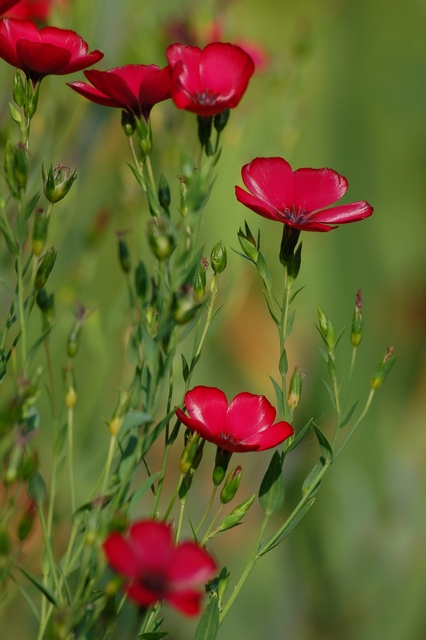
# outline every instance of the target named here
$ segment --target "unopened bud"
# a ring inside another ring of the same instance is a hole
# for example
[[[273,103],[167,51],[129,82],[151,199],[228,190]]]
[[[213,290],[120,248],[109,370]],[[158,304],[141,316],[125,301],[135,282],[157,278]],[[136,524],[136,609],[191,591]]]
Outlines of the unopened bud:
[[[146,297],[148,290],[148,274],[144,262],[141,260],[138,264],[135,270],[134,276],[136,295],[143,301]]]
[[[77,177],[76,168],[71,174],[71,170],[67,167],[60,164],[56,164],[55,167],[50,166],[48,173],[45,172],[44,164],[42,164],[42,173],[44,189],[44,193],[48,201],[53,204],[57,203],[67,195]]]
[[[333,349],[335,345],[335,335],[334,328],[331,322],[325,315],[320,307],[318,305],[319,329],[321,334],[326,343],[330,349]]]
[[[108,527],[109,533],[115,532],[116,533],[124,533],[128,528],[130,524],[129,514],[128,516],[127,510],[123,509],[118,509],[113,515]]]
[[[373,389],[376,389],[380,387],[386,379],[390,372],[395,362],[396,358],[393,354],[393,347],[387,347],[384,357],[381,360],[370,379],[370,384]]]
[[[198,128],[198,136],[201,146],[204,147],[206,146],[210,139],[212,128],[213,120],[213,116],[197,116]]]
[[[0,528],[0,556],[7,556],[10,552],[12,548],[11,538],[7,529],[6,525],[2,525]]]
[[[197,302],[200,302],[204,296],[206,288],[206,270],[208,267],[207,261],[204,257],[201,261],[199,270],[194,284],[193,293],[194,300]]]
[[[149,220],[147,227],[147,233],[148,241],[153,253],[158,260],[164,260],[168,258],[172,252],[175,246],[175,239],[170,224],[166,218],[160,218],[156,217]]]
[[[150,120],[147,121],[143,116],[139,119],[135,119],[136,131],[139,139],[141,152],[144,157],[148,156],[152,150],[152,136],[151,129]]]
[[[54,317],[54,293],[48,294],[45,288],[43,288],[38,291],[36,298],[36,302],[41,311],[43,315],[44,328],[48,328],[52,324]]]
[[[71,367],[65,367],[64,370],[65,397],[65,403],[67,408],[71,409],[76,405],[77,401],[77,395],[75,383],[74,375],[73,371]]]
[[[121,125],[124,132],[127,137],[131,137],[136,129],[136,120],[133,114],[123,109],[121,116]]]
[[[14,173],[15,183],[19,190],[24,190],[26,187],[29,171],[29,167],[28,152],[23,144],[19,143],[16,148],[15,154]]]
[[[356,296],[356,301],[355,308],[353,316],[352,323],[350,338],[352,345],[355,347],[359,346],[362,339],[363,322],[362,311],[362,303],[361,290],[359,289]]]
[[[15,102],[18,106],[22,108],[25,103],[25,88],[20,71],[17,69],[14,77],[13,90],[13,98]]]
[[[185,474],[191,469],[197,453],[199,443],[200,435],[196,432],[191,432],[188,436],[182,455],[180,461],[180,469],[181,473]]]
[[[45,210],[40,208],[35,211],[33,230],[32,241],[32,250],[35,256],[40,257],[43,251],[47,237],[48,232],[49,220]]]
[[[219,274],[223,272],[227,265],[227,252],[225,247],[222,241],[220,241],[213,247],[210,258],[211,265],[215,274]]]
[[[242,475],[242,466],[237,466],[228,476],[223,487],[221,491],[220,498],[221,503],[225,504],[231,501],[235,495],[239,487],[241,481]]]
[[[118,252],[120,265],[124,273],[128,274],[131,270],[132,266],[128,245],[124,235],[125,232],[117,232],[118,242]]]
[[[217,132],[220,133],[223,131],[229,119],[230,113],[230,109],[225,109],[225,110],[221,112],[214,117],[214,127]]]
[[[298,406],[300,399],[302,387],[302,381],[303,375],[299,366],[296,366],[294,370],[290,380],[287,400],[290,410],[294,409]]]
[[[39,290],[43,288],[46,284],[49,276],[54,266],[57,256],[57,252],[55,248],[51,247],[44,255],[42,258],[36,273],[34,284],[35,289]]]
[[[184,288],[173,296],[171,311],[173,319],[177,324],[185,324],[193,318],[199,308],[199,304],[194,304],[193,295],[192,295],[191,289]]]
[[[36,505],[34,501],[30,500],[26,508],[22,514],[19,520],[17,528],[17,536],[20,541],[24,541],[32,531],[37,511]]]
[[[162,173],[159,180],[158,192],[158,196],[160,204],[167,213],[168,213],[171,200],[170,190],[169,185],[166,178]]]
[[[215,460],[215,466],[213,472],[213,482],[215,486],[219,486],[222,482],[225,477],[226,473],[232,454],[233,453],[218,447],[217,448]]]
[[[131,394],[127,391],[121,391],[119,394],[119,399],[112,418],[108,424],[108,426],[111,436],[116,436],[119,432],[123,423],[124,419],[128,412],[130,404],[131,398]]]

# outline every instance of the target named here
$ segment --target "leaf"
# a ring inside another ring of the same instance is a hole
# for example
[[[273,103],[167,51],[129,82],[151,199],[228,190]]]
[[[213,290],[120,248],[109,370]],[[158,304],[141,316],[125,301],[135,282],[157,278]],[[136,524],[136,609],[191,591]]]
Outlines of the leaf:
[[[143,424],[150,423],[153,419],[150,415],[142,411],[129,411],[124,419],[120,432],[121,436],[128,431]]]
[[[121,482],[125,482],[129,476],[130,473],[135,464],[135,457],[134,455],[137,447],[138,441],[137,437],[132,435],[129,439],[125,450],[120,461],[118,469],[118,476]]]
[[[338,426],[339,429],[342,429],[350,420],[354,412],[359,401],[358,399],[351,407],[346,415]]]
[[[138,171],[131,163],[127,163],[132,172],[140,186],[146,191],[146,182],[144,178]]]
[[[258,271],[261,276],[264,283],[267,289],[270,290],[272,286],[272,278],[267,266],[265,259],[262,253],[259,250],[257,262],[256,266]]]
[[[184,382],[185,382],[188,380],[189,374],[190,373],[188,364],[184,355],[182,354],[181,353],[182,365],[182,374]]]
[[[322,457],[315,465],[304,481],[302,488],[302,496],[306,496],[308,494],[313,496],[319,488],[321,480],[318,477],[322,471],[325,465],[325,461]]]
[[[138,639],[149,640],[159,640],[165,637],[171,633],[172,632],[164,631],[161,631],[157,632],[149,632],[143,633],[140,635],[138,635]]]
[[[193,640],[216,640],[219,627],[219,612],[218,597],[212,594],[197,627]]]
[[[263,510],[266,515],[271,515],[278,511],[283,505],[285,497],[284,481],[282,471],[283,457],[281,453],[275,450],[266,473],[262,481],[259,491],[259,501]]]
[[[157,424],[153,430],[149,432],[143,444],[142,453],[142,457],[145,455],[152,445],[155,440],[156,440],[167,424],[172,416],[175,414],[175,409],[172,409],[163,419],[160,423]]]
[[[318,425],[313,422],[313,427],[320,446],[321,452],[324,458],[327,462],[331,462],[334,456],[332,447],[327,438]]]
[[[284,419],[284,403],[282,390],[281,388],[275,380],[270,375],[269,377],[270,379],[274,387],[274,388],[276,395],[277,402],[279,415],[280,415],[281,419]]]
[[[279,371],[282,377],[286,376],[286,375],[288,371],[288,364],[286,352],[285,348],[284,347],[280,357],[279,364]]]
[[[53,605],[57,606],[57,600],[55,594],[36,577],[22,567],[19,567],[19,569],[43,594]]]
[[[277,327],[279,327],[279,321],[277,317],[272,309],[269,301],[265,291],[263,291],[266,303],[267,303],[268,310],[271,317]]]
[[[334,408],[336,408],[334,394],[333,390],[331,388],[326,381],[322,378],[321,379],[328,392],[330,398]]]
[[[304,516],[311,507],[315,501],[315,498],[312,498],[306,503],[289,523],[283,530],[281,533],[272,544],[270,542],[275,535],[270,536],[261,546],[258,555],[261,556],[265,554],[274,548],[284,540],[295,527]]]
[[[29,201],[26,205],[25,210],[25,215],[26,219],[28,219],[37,204],[40,197],[40,192],[37,192]]]
[[[290,315],[287,322],[287,325],[285,334],[284,339],[287,339],[290,335],[293,327],[295,316],[295,309]]]
[[[301,287],[292,294],[290,298],[289,303],[291,304],[299,293],[305,288],[305,285],[304,285]]]
[[[41,345],[42,345],[49,334],[51,332],[52,326],[49,326],[35,342],[30,349],[28,353],[27,360],[27,364],[30,364],[32,361]]]
[[[2,215],[0,215],[0,230],[3,234],[8,247],[14,257],[17,257],[19,254],[19,249],[16,243],[11,229],[6,217],[2,211]]]
[[[132,509],[142,498],[148,490],[152,487],[154,483],[157,479],[161,472],[156,472],[144,481],[132,495],[129,501],[129,508]]]
[[[40,625],[40,616],[37,608],[34,602],[24,587],[15,579],[11,576],[15,583],[17,587],[29,605],[37,620]]]
[[[284,453],[287,454],[297,447],[299,443],[303,438],[305,434],[309,429],[312,426],[313,422],[312,417],[297,434],[293,441],[290,441],[288,446],[284,449]]]

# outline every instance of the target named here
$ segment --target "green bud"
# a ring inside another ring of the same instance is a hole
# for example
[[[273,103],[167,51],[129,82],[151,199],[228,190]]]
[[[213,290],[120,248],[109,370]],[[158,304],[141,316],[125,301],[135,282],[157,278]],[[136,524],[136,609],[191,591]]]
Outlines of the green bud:
[[[211,265],[215,274],[219,274],[223,272],[227,265],[227,252],[225,247],[221,240],[213,247],[210,258]]]
[[[131,398],[131,394],[127,391],[120,391],[119,395],[119,399],[116,407],[112,417],[108,424],[108,426],[111,436],[117,436],[129,409]]]
[[[126,532],[129,527],[130,523],[130,519],[128,514],[127,509],[119,509],[114,513],[110,522],[108,528],[109,533],[122,533]]]
[[[232,454],[233,453],[218,447],[217,448],[215,460],[215,466],[213,472],[213,482],[215,486],[219,486],[225,478],[226,473]]]
[[[303,375],[299,366],[296,366],[294,370],[290,380],[287,401],[288,405],[291,410],[295,409],[298,406],[300,399],[302,387],[302,381]]]
[[[65,403],[67,407],[71,409],[76,405],[77,401],[77,395],[74,374],[72,367],[68,366],[63,369],[64,378],[65,396]]]
[[[238,238],[241,248],[248,259],[252,261],[255,265],[257,263],[259,252],[260,237],[258,243],[257,243],[250,230],[249,226],[245,222],[245,234],[240,227],[238,234]]]
[[[41,506],[45,500],[46,496],[46,486],[44,481],[42,477],[37,470],[32,476],[29,481],[28,488],[28,493],[30,497],[37,506]]]
[[[170,189],[167,180],[162,173],[159,180],[158,193],[158,197],[160,204],[166,212],[168,212],[171,201]]]
[[[46,213],[47,212],[43,209],[40,208],[35,211],[33,230],[32,241],[32,250],[35,256],[40,257],[43,251],[47,237],[48,231],[49,222],[49,218]]]
[[[225,109],[225,110],[215,116],[214,117],[214,127],[217,132],[220,133],[223,131],[229,119],[230,113],[230,109]]]
[[[38,269],[36,273],[34,284],[35,289],[40,290],[45,286],[49,276],[54,266],[57,256],[57,252],[54,247],[51,247],[44,255],[41,260]]]
[[[29,454],[24,451],[24,454],[21,459],[19,464],[18,471],[18,475],[20,480],[26,481],[38,470],[39,464],[39,458],[37,452],[33,452],[32,454]]]
[[[381,360],[370,379],[370,384],[372,389],[376,389],[380,387],[386,379],[390,372],[395,362],[396,358],[393,354],[394,347],[388,347],[383,358]]]
[[[35,114],[38,104],[40,85],[40,81],[33,85],[31,81],[27,81],[26,86],[26,99],[24,107],[24,111],[27,118],[31,120]]]
[[[47,175],[43,163],[42,165],[42,174],[44,189],[44,193],[48,201],[53,204],[57,203],[67,195],[77,177],[76,168],[71,174],[71,170],[67,167],[58,163],[53,168],[51,164]]]
[[[135,270],[134,276],[136,295],[143,301],[146,297],[148,290],[148,274],[144,263],[141,259],[138,264]]]
[[[198,136],[201,146],[204,147],[206,146],[210,139],[211,134],[212,130],[213,118],[212,116],[197,116],[198,130]]]
[[[16,148],[15,153],[14,172],[15,184],[19,190],[25,190],[27,183],[28,176],[29,172],[29,167],[28,152],[23,144],[19,143]]]
[[[356,296],[356,301],[355,308],[353,316],[352,323],[350,338],[351,342],[354,347],[358,347],[362,339],[363,322],[362,311],[362,303],[361,290],[359,289]]]
[[[295,253],[296,246],[300,235],[300,230],[294,228],[287,225],[283,225],[283,232],[279,257],[281,264],[287,268],[289,273],[295,279],[300,268],[301,251]]]
[[[18,522],[17,531],[17,536],[20,541],[24,541],[32,531],[37,511],[37,508],[35,502],[31,500],[22,514]]]
[[[206,285],[206,269],[208,268],[208,264],[206,258],[202,258],[200,265],[199,271],[196,278],[194,285],[193,294],[194,300],[199,303],[205,295]]]
[[[200,437],[197,432],[191,432],[188,436],[182,455],[180,461],[180,469],[181,473],[185,474],[191,469],[196,456],[199,444]]]
[[[235,495],[239,487],[241,480],[242,474],[242,470],[241,466],[238,466],[229,474],[221,491],[220,498],[221,503],[225,504],[231,501]]]
[[[245,501],[234,509],[230,514],[223,519],[219,525],[218,530],[221,531],[225,531],[238,525],[241,521],[250,508],[254,501],[256,496],[252,495],[249,499]]]
[[[20,71],[17,69],[14,77],[13,90],[13,98],[16,104],[20,107],[24,107],[25,101],[26,92],[25,88]]]
[[[174,294],[172,302],[171,311],[173,319],[177,324],[185,324],[193,318],[200,306],[194,303],[192,289],[184,287],[176,294]]]
[[[328,347],[331,349],[333,349],[335,345],[335,335],[334,328],[331,322],[325,315],[320,307],[318,305],[319,329],[321,334]]]
[[[123,109],[121,116],[121,125],[125,135],[128,137],[132,136],[136,128],[136,120],[133,114]]]
[[[152,251],[156,258],[161,261],[167,259],[171,254],[175,246],[175,241],[171,226],[167,219],[155,217],[148,221],[147,226],[147,235],[149,244]]]
[[[46,328],[52,324],[54,317],[54,293],[48,294],[45,288],[43,288],[38,291],[36,298],[36,302],[41,311],[43,315],[44,324],[45,328]]]
[[[150,120],[146,121],[144,117],[139,119],[135,119],[136,131],[139,139],[141,152],[144,157],[149,156],[152,150],[152,136]]]
[[[130,254],[127,242],[124,237],[124,233],[122,232],[117,233],[118,241],[118,252],[120,265],[124,273],[128,274],[131,270],[132,266]]]

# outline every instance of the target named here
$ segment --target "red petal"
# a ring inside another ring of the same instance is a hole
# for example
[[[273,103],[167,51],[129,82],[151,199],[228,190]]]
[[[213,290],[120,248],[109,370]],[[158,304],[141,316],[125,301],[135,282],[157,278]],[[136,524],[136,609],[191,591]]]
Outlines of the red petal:
[[[16,50],[20,60],[24,68],[41,76],[57,72],[63,69],[69,62],[71,58],[71,54],[68,50],[49,43],[32,42],[32,41],[22,39],[17,41],[16,46]]]
[[[222,391],[214,387],[198,386],[189,391],[185,396],[185,404],[191,418],[204,425],[208,433],[214,436],[218,434],[224,430],[226,412],[228,408],[228,404],[226,396]]]
[[[20,68],[22,67],[18,54],[16,52],[16,42],[20,39],[26,39],[39,42],[39,33],[37,27],[33,22],[16,20],[8,18],[0,19],[0,57],[13,66]]]
[[[166,51],[166,57],[173,71],[172,76],[172,94],[173,98],[182,99],[181,94],[183,90],[185,94],[196,94],[196,92],[201,90],[200,77],[200,62],[202,51],[197,47],[178,44],[173,44],[168,47]],[[187,101],[189,96],[186,96]]]
[[[294,171],[294,203],[296,207],[301,207],[307,212],[313,212],[323,208],[337,201],[346,193],[348,186],[347,180],[342,176],[333,170],[327,168],[321,169],[316,169],[305,168]]]
[[[189,616],[197,615],[199,612],[201,607],[202,593],[198,591],[189,590],[184,592],[178,592],[167,594],[166,599],[167,602],[176,609]]]
[[[244,392],[237,395],[230,404],[226,416],[226,422],[225,433],[231,433],[237,441],[245,441],[272,425],[275,418],[276,413],[275,409],[264,396],[256,395]]]
[[[134,555],[137,559],[139,569],[145,571],[163,569],[168,565],[174,553],[174,549],[171,530],[169,526],[163,523],[152,520],[147,520],[134,523],[129,530],[129,534],[131,539],[129,543],[132,547]]]
[[[309,219],[316,223],[337,224],[343,224],[364,219],[370,216],[373,212],[373,208],[367,201],[357,201],[359,202],[343,205],[316,212]]]
[[[113,107],[118,108],[122,108],[122,105],[117,102],[106,96],[95,88],[88,84],[80,81],[75,81],[77,82],[66,83],[74,90],[81,95],[95,103],[105,106]]]
[[[4,13],[5,12],[16,4],[20,0],[4,0],[0,2],[0,13]]]
[[[267,204],[278,210],[282,210],[287,207],[291,207],[294,203],[293,174],[291,167],[284,159],[277,157],[269,158],[256,158],[251,162],[242,168],[242,178],[245,185],[252,194]]]
[[[174,554],[167,568],[167,577],[171,591],[186,589],[204,584],[214,573],[216,569],[215,563],[209,554],[200,546],[192,542],[186,542],[181,544],[175,549]]]
[[[227,107],[236,107],[244,92],[250,79],[254,72],[254,64],[249,55],[238,46],[227,43],[211,43],[206,46],[202,53],[200,63],[200,83],[203,90],[208,90],[221,98],[224,102],[228,102]]]
[[[98,91],[107,96],[120,107],[138,111],[139,103],[138,97],[139,83],[135,86],[131,87],[128,82],[127,74],[123,74],[115,69],[113,69],[105,72],[96,70],[89,70],[85,71],[85,76],[93,85]],[[132,84],[135,85],[134,78],[132,78]]]
[[[133,549],[125,538],[119,534],[111,534],[105,541],[103,544],[103,548],[108,560],[108,562],[113,569],[119,573],[130,578],[136,578],[138,574],[138,563]]]
[[[289,423],[283,421],[277,423],[258,433],[248,438],[242,444],[250,446],[257,445],[257,450],[261,451],[272,448],[283,442],[295,432]]]
[[[275,207],[252,195],[247,192],[237,185],[235,188],[235,193],[238,201],[249,208],[256,213],[268,219],[284,222],[284,221]]]
[[[144,607],[147,607],[154,604],[160,600],[159,594],[151,591],[145,588],[142,584],[137,582],[133,582],[126,587],[126,592],[130,598]]]

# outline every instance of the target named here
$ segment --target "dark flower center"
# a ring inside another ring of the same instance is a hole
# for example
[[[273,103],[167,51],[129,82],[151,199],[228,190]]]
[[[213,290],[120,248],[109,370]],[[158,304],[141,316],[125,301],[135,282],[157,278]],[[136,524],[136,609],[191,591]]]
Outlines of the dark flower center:
[[[219,435],[220,439],[230,443],[231,444],[236,444],[237,442],[236,438],[231,434],[231,432],[226,433],[222,431]]]
[[[161,572],[151,572],[142,576],[141,581],[142,585],[148,590],[160,596],[164,596],[167,590],[167,580],[165,575]]]
[[[198,103],[205,106],[209,106],[213,105],[216,99],[217,95],[212,92],[208,90],[206,90],[202,92],[197,91],[196,94],[196,99]]]
[[[292,205],[291,208],[285,207],[281,215],[287,220],[291,222],[296,224],[303,225],[307,220],[309,216],[304,208],[300,207],[296,208],[295,205]]]

